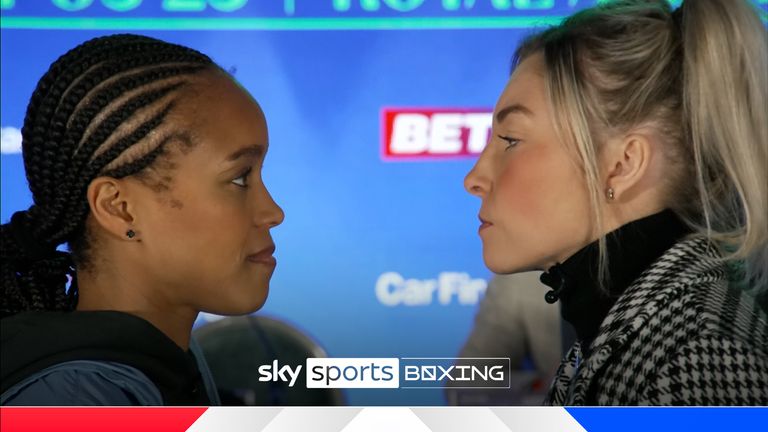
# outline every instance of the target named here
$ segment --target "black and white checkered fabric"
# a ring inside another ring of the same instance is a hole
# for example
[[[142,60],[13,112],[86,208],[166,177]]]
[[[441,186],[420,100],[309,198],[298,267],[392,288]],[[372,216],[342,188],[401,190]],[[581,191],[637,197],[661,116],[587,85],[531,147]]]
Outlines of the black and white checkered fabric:
[[[764,309],[750,296],[728,285],[725,265],[707,239],[699,237],[681,241],[667,251],[628,288],[612,308],[603,323],[587,357],[582,359],[582,347],[578,341],[564,357],[545,402],[549,405],[768,405],[768,318]]]

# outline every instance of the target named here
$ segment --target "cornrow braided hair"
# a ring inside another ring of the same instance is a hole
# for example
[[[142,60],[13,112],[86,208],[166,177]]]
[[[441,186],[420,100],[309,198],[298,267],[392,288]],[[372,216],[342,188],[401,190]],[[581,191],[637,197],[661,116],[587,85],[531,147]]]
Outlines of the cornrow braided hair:
[[[176,104],[179,93],[195,74],[218,67],[206,56],[192,49],[143,36],[123,34],[96,38],[79,45],[56,60],[38,83],[28,105],[22,131],[22,148],[26,175],[34,203],[28,210],[14,214],[11,222],[0,227],[2,242],[2,292],[0,296],[0,317],[33,310],[73,311],[77,302],[75,266],[86,263],[85,252],[88,246],[85,230],[85,221],[89,211],[86,193],[89,183],[98,176],[107,175],[117,178],[140,174],[163,155],[169,142],[176,140],[188,146],[193,144],[186,133],[168,130],[165,120]],[[68,242],[74,261],[68,253],[56,251],[57,246]]]

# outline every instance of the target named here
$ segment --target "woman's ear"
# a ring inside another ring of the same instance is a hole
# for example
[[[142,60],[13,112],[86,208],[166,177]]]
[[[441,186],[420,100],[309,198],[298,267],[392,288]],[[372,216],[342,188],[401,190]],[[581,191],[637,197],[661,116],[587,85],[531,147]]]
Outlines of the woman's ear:
[[[632,197],[635,188],[641,181],[648,171],[652,155],[653,149],[650,137],[642,133],[632,133],[608,145],[604,154],[606,167],[605,183],[602,188],[610,192],[609,200],[620,201]]]
[[[93,218],[97,224],[110,234],[122,239],[130,239],[134,237],[126,234],[130,231],[135,234],[135,228],[134,223],[136,218],[134,205],[130,197],[129,188],[124,180],[103,176],[95,179],[91,182],[87,190],[87,198]]]

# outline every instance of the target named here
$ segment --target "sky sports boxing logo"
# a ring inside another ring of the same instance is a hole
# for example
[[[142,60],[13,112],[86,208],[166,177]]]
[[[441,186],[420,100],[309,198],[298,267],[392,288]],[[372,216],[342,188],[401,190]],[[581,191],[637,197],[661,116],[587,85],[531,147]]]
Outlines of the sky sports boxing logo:
[[[276,359],[272,363],[258,367],[259,381],[266,382],[284,382],[291,388],[296,385],[301,375],[305,376],[307,388],[379,388],[398,389],[441,388],[447,386],[454,388],[510,388],[510,358],[306,358],[306,365],[281,365]]]
[[[382,143],[382,158],[387,161],[434,160],[473,157],[481,153],[489,139],[492,125],[492,111],[487,109],[410,108],[384,108],[381,115]]]

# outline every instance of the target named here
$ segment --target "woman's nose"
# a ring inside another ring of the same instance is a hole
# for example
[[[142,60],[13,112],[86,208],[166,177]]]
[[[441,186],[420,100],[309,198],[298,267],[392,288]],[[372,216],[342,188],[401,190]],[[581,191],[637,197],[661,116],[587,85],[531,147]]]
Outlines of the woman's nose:
[[[254,224],[258,226],[265,226],[272,228],[279,225],[284,221],[285,215],[281,207],[276,203],[267,189],[264,188],[258,200],[261,204],[257,206],[258,210],[254,213]]]
[[[464,186],[466,191],[472,195],[483,198],[487,192],[488,188],[488,184],[487,177],[483,175],[479,168],[479,160],[466,176],[464,180]]]

